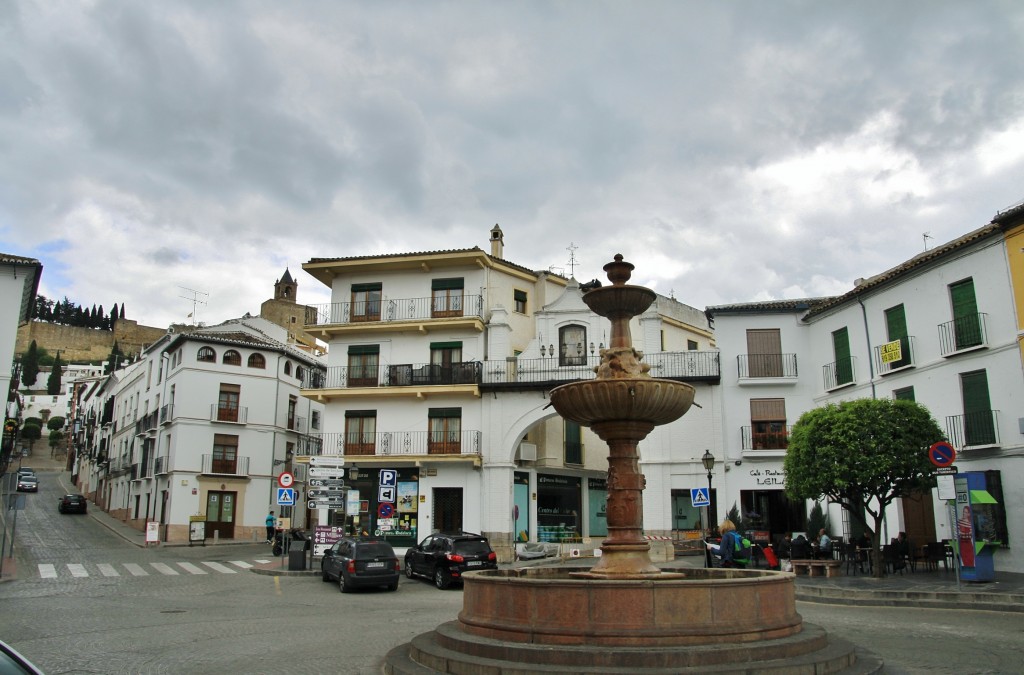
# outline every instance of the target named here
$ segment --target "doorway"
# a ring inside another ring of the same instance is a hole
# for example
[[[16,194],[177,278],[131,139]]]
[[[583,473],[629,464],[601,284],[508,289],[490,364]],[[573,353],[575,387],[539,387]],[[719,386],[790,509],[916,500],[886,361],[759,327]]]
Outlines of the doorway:
[[[221,539],[234,539],[234,525],[235,511],[237,492],[211,491],[207,494],[206,520],[205,531],[206,537],[213,539],[215,535]]]
[[[451,533],[461,532],[463,527],[463,492],[461,488],[434,488],[433,493],[434,500],[433,517],[435,529],[440,532]]]

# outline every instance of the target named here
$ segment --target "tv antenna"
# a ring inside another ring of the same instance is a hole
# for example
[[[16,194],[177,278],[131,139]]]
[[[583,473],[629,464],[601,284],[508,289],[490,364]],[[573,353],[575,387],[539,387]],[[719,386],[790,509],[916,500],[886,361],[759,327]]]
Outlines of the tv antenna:
[[[924,250],[927,251],[928,249],[928,241],[933,238],[928,231],[922,234],[924,242]]]
[[[185,287],[181,286],[178,287],[192,295],[190,296],[178,296],[184,299],[191,301],[193,306],[193,310],[188,316],[192,321],[193,327],[196,323],[196,319],[195,317],[198,305],[206,305],[208,304],[206,300],[201,300],[199,296],[209,297],[208,293],[199,291]]]

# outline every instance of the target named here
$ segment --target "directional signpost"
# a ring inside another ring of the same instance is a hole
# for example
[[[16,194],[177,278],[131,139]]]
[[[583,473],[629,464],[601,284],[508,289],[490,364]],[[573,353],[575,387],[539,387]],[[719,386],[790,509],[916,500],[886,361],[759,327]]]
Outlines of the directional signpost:
[[[309,499],[307,503],[309,509],[339,509],[345,506],[344,456],[319,455],[310,457],[310,463],[308,484],[310,488],[307,492]]]

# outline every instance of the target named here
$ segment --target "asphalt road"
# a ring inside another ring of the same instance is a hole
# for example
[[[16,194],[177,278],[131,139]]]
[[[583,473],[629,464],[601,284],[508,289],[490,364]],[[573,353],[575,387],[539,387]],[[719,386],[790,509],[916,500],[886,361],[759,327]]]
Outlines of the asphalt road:
[[[426,581],[402,579],[397,593],[372,590],[341,595],[336,585],[310,576],[272,577],[251,573],[246,566],[268,558],[266,545],[230,545],[141,549],[125,542],[87,517],[57,513],[57,475],[42,473],[40,493],[28,495],[28,507],[18,515],[17,536],[18,580],[0,584],[0,636],[49,674],[72,673],[340,673],[377,674],[386,651],[456,616],[461,606],[461,590],[439,591]],[[1018,614],[971,611],[847,607],[799,603],[804,618],[883,656],[887,673],[1019,673],[1024,671],[1024,623]]]

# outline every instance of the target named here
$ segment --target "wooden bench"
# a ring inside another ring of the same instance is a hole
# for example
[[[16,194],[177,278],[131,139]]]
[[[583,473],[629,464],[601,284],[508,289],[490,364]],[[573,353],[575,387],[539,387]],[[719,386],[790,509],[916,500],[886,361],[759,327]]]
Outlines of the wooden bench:
[[[842,561],[826,559],[821,560],[805,559],[795,559],[791,561],[794,574],[800,575],[833,577],[840,574]]]

